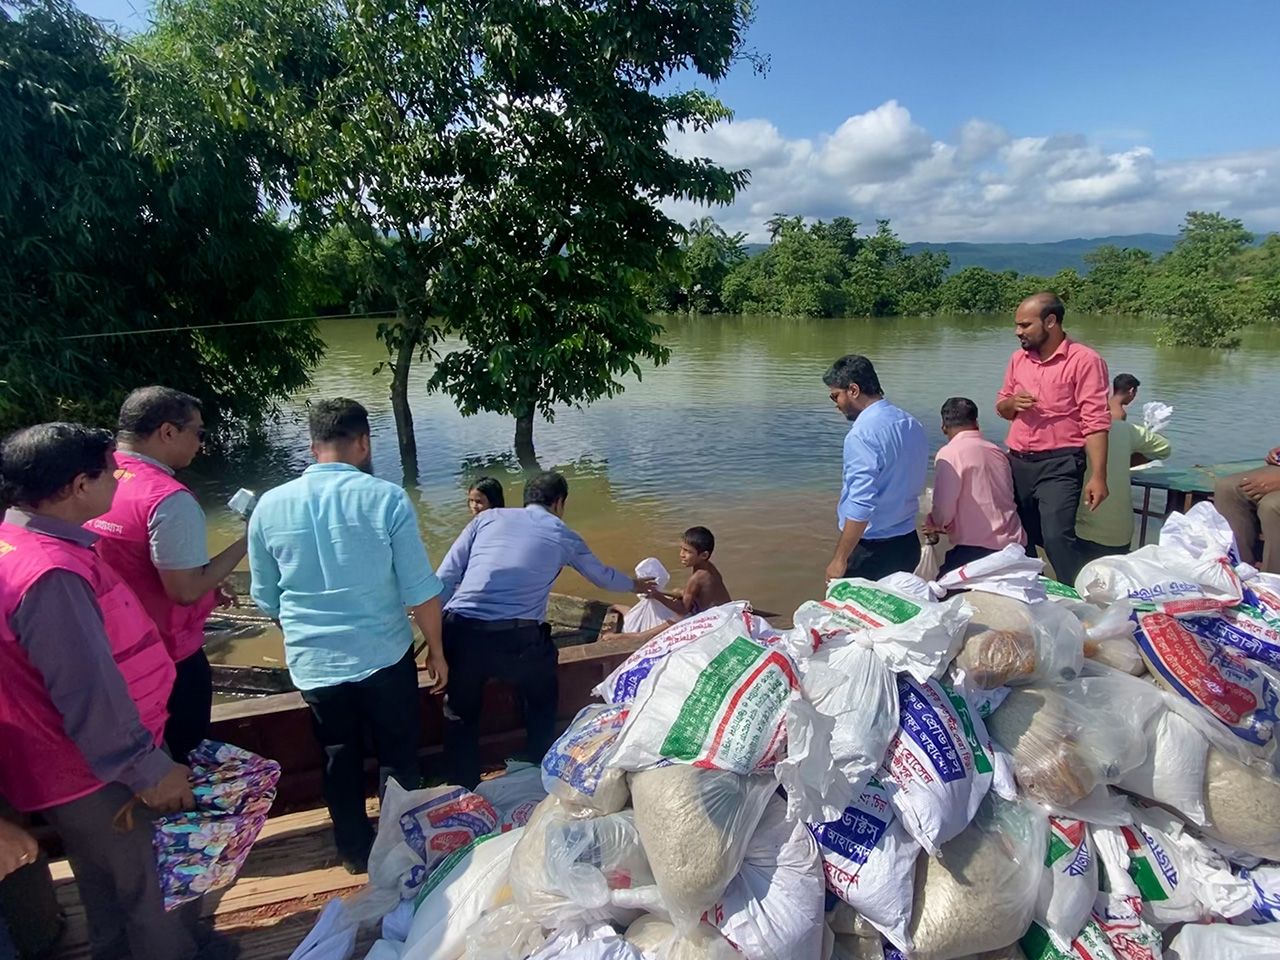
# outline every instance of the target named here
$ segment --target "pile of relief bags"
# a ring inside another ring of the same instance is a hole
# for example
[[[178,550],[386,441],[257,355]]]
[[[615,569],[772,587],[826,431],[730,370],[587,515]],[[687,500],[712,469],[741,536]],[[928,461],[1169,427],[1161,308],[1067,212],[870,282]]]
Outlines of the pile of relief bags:
[[[603,684],[537,769],[512,770],[473,793],[456,788],[388,795],[364,910],[385,917],[368,960],[785,960],[1024,958],[1028,960],[1243,960],[1280,957],[1280,786],[1276,727],[1280,705],[1280,581],[1240,563],[1225,522],[1206,503],[1167,521],[1159,544],[1089,564],[1073,587],[1043,579],[1040,564],[1012,548],[929,583],[910,575],[833,581],[824,599],[801,605],[789,630],[776,630],[739,602],[681,621],[634,652]]]

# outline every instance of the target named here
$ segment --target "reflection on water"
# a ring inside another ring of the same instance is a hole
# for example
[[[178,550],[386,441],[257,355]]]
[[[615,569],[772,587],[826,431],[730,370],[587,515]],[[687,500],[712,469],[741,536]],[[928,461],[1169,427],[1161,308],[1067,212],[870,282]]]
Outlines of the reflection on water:
[[[718,536],[717,558],[731,591],[766,609],[788,612],[821,589],[822,574],[835,538],[834,501],[839,484],[841,439],[848,426],[833,408],[819,377],[838,355],[857,351],[873,358],[889,398],[922,419],[936,448],[942,443],[937,411],[947,396],[968,396],[978,403],[988,435],[1002,440],[1006,426],[991,410],[1014,341],[1007,317],[834,320],[759,318],[701,318],[666,320],[672,363],[628,384],[626,393],[580,410],[560,410],[553,425],[539,421],[535,433],[540,463],[564,471],[572,484],[567,519],[606,561],[628,569],[645,556],[656,555],[675,571],[679,532],[694,524],[708,525]],[[1155,347],[1151,327],[1134,321],[1068,317],[1068,330],[1101,351],[1114,372],[1132,372],[1143,382],[1138,403],[1158,398],[1176,408],[1169,434],[1175,448],[1174,463],[1215,463],[1259,456],[1280,442],[1275,425],[1280,383],[1280,329],[1253,329],[1237,352],[1217,352]],[[322,327],[330,350],[310,389],[300,396],[262,444],[221,461],[199,461],[188,475],[210,514],[214,544],[234,537],[239,521],[222,505],[239,485],[263,491],[294,476],[308,464],[304,403],[308,397],[348,395],[365,403],[373,419],[375,473],[398,482],[401,474],[385,375],[371,375],[384,354],[371,322],[334,320]],[[503,480],[509,505],[519,504],[522,475],[512,452],[513,421],[489,414],[463,419],[446,397],[425,394],[428,365],[416,369],[412,394],[422,474],[411,491],[431,555],[437,562],[468,518],[464,497],[470,480],[485,473]],[[279,658],[278,640],[245,642],[227,655],[234,660]],[[560,591],[606,597],[570,571],[561,578]]]

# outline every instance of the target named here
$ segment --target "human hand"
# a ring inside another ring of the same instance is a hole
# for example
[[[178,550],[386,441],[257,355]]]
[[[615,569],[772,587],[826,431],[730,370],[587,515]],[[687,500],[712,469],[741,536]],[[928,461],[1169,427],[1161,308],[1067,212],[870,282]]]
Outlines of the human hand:
[[[1280,447],[1277,447],[1269,452],[1266,458],[1267,464],[1274,466],[1280,466]]]
[[[444,693],[448,682],[448,665],[443,659],[437,660],[430,660],[418,669],[427,673],[433,678],[433,682],[427,687],[429,694],[439,695]]]
[[[36,842],[27,831],[7,821],[0,820],[0,880],[18,869],[35,861],[38,855],[38,848]]]
[[[193,809],[196,805],[190,782],[191,771],[187,766],[175,762],[169,771],[155,786],[138,794],[138,798],[149,808],[161,814]]]
[[[1013,408],[1018,414],[1029,409],[1035,404],[1036,400],[1035,396],[1026,390],[1021,390],[1013,395],[1010,399]]]
[[[220,608],[234,607],[238,596],[230,585],[230,581],[225,581],[216,589],[216,606]]]
[[[1095,475],[1084,485],[1083,498],[1090,511],[1096,510],[1099,505],[1106,500],[1109,494],[1105,476]]]
[[[827,582],[844,577],[847,566],[847,560],[839,557],[834,557],[826,568],[825,575]]]
[[[1253,475],[1247,476],[1240,482],[1239,487],[1250,499],[1256,502],[1271,493],[1280,490],[1280,474],[1266,473],[1261,476]]]
[[[651,596],[657,592],[656,579],[647,577],[645,578],[635,578],[632,582],[633,589],[636,594],[642,596]]]

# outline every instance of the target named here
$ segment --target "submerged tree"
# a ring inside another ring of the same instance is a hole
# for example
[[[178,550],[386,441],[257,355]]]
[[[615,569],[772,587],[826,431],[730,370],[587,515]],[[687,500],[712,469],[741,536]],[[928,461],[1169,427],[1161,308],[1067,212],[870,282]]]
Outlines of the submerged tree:
[[[1253,236],[1238,219],[1229,219],[1217,213],[1189,212],[1184,222],[1174,249],[1164,256],[1147,282],[1147,297],[1151,310],[1164,318],[1157,336],[1160,341],[1172,345],[1224,347],[1238,345],[1240,329],[1249,323],[1251,302],[1246,291],[1237,280],[1237,269],[1240,256],[1253,241]]]
[[[663,0],[639,5],[621,0],[516,0],[499,4],[388,0],[351,4],[328,0],[163,0],[158,11],[159,48],[186,65],[188,81],[208,102],[263,139],[264,188],[308,219],[341,224],[371,244],[380,238],[397,239],[387,264],[400,315],[380,332],[391,354],[393,406],[407,475],[416,473],[416,447],[407,396],[409,365],[452,330],[464,344],[439,359],[429,384],[451,394],[465,414],[487,409],[515,417],[521,458],[532,459],[532,417],[619,391],[621,375],[641,372],[638,361],[665,362],[658,326],[644,316],[635,292],[634,274],[661,268],[678,247],[679,226],[657,208],[662,200],[728,203],[746,179],[706,160],[676,157],[667,146],[668,130],[705,127],[729,114],[715,99],[694,90],[669,92],[671,78],[692,75],[718,81],[740,53],[750,7],[744,0]]]

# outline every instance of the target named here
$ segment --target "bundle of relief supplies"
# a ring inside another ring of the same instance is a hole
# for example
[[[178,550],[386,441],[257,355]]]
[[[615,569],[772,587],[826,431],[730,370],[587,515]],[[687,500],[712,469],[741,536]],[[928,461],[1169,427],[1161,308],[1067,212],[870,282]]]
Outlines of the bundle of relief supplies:
[[[831,581],[824,596],[801,605],[785,630],[764,621],[743,601],[675,622],[619,662],[536,768],[512,769],[473,793],[457,788],[387,794],[371,867],[371,887],[340,906],[356,919],[380,919],[382,936],[367,954],[370,960],[860,960],[886,958],[917,960],[1175,960],[1280,957],[1280,779],[1275,732],[1280,694],[1280,581],[1240,563],[1224,521],[1206,504],[1168,521],[1158,544],[1088,564],[1072,586],[1043,579],[1042,564],[1013,547],[930,582],[913,575]],[[319,926],[297,957],[318,957]],[[349,935],[332,956],[350,956]]]

